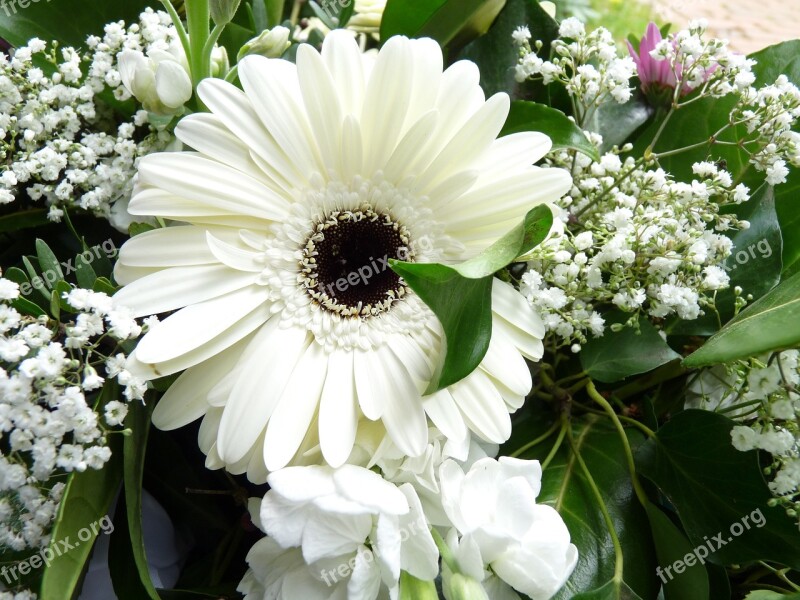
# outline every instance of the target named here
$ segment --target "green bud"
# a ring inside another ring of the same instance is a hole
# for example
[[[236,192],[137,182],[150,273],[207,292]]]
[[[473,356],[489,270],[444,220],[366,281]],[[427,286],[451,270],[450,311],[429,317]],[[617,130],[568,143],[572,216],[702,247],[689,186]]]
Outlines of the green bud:
[[[269,30],[265,30],[258,36],[247,42],[241,49],[238,54],[237,60],[241,60],[244,56],[253,54],[264,56],[268,58],[279,58],[289,48],[291,44],[289,40],[290,32],[286,27],[281,26],[277,26]]]
[[[434,581],[425,581],[417,578],[402,570],[400,580],[399,600],[439,600]]]
[[[237,12],[241,0],[210,0],[209,5],[212,21],[218,26],[224,26],[231,22]]]
[[[481,583],[460,573],[453,573],[445,583],[445,595],[448,600],[489,600],[488,596]]]

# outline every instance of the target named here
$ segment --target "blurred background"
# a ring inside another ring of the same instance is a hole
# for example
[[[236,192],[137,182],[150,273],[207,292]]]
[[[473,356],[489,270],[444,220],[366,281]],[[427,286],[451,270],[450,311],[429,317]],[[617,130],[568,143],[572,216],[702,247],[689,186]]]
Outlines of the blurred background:
[[[636,31],[639,38],[649,21],[654,20],[660,25],[671,23],[673,31],[684,27],[690,19],[705,18],[709,20],[709,33],[714,36],[731,40],[731,48],[742,53],[749,53],[775,43],[800,37],[800,0],[714,0],[554,0],[558,7],[558,17],[576,16],[594,25],[601,25],[611,30],[616,40],[624,40],[628,33]]]

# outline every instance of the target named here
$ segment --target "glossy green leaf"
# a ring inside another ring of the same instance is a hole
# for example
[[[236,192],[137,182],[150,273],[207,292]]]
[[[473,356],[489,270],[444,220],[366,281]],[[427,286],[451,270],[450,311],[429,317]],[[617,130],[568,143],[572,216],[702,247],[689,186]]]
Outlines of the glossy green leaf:
[[[612,332],[609,327],[602,337],[589,339],[583,347],[579,356],[584,369],[593,379],[603,382],[615,382],[632,375],[645,373],[674,360],[679,359],[680,355],[670,348],[654,327],[645,317],[639,319],[639,333],[629,327],[625,327],[619,332]],[[622,313],[614,313],[605,316],[608,322],[622,322],[628,317]]]
[[[695,600],[710,600],[709,593],[709,577],[704,565],[697,561],[697,557],[692,555],[693,547],[686,536],[670,519],[663,511],[651,503],[647,503],[646,509],[654,542],[659,565],[657,573],[664,587],[664,600],[684,600],[689,597]],[[674,565],[678,560],[688,565],[681,573],[676,573],[671,570],[668,576],[664,571],[664,567]]]
[[[616,145],[621,146],[628,141],[631,136],[651,118],[653,110],[642,97],[638,90],[631,99],[623,105],[613,101],[606,102],[595,110],[588,124],[588,129],[601,135],[603,139],[603,143],[600,149],[601,152],[606,152]]]
[[[800,272],[783,281],[761,298],[746,308],[717,333],[706,341],[704,345],[684,360],[683,364],[688,367],[697,367],[728,362],[736,359],[755,356],[762,353],[794,347],[800,343]]]
[[[131,435],[125,437],[123,444],[123,460],[124,490],[128,529],[136,566],[142,586],[151,600],[159,600],[159,596],[150,578],[142,530],[142,482],[150,423],[150,416],[155,405],[152,401],[145,404],[138,402],[132,403],[124,425],[132,431]]]
[[[0,216],[0,233],[13,232],[28,228],[39,227],[51,223],[47,218],[47,209],[31,209]]]
[[[88,35],[95,34],[102,35],[104,26],[121,19],[131,23],[138,19],[138,15],[151,3],[146,0],[45,0],[23,2],[28,6],[22,7],[23,0],[13,3],[8,1],[0,19],[0,37],[5,39],[15,46],[23,45],[34,36],[44,40],[58,40],[64,45],[83,46]]]
[[[800,170],[792,168],[787,182],[778,186],[774,189],[776,209],[781,228],[783,241],[783,271],[784,277],[800,272],[800,204],[796,201],[800,193]]]
[[[11,306],[21,313],[29,316],[38,317],[47,315],[49,312],[34,302],[22,296],[10,302]]]
[[[642,600],[642,598],[638,595],[623,581],[618,582],[611,580],[601,587],[591,591],[572,596],[572,600]]]
[[[533,38],[544,41],[542,53],[548,55],[551,41],[558,36],[558,23],[543,10],[537,0],[508,0],[504,8],[498,15],[488,32],[464,47],[458,58],[471,60],[478,65],[481,75],[480,84],[487,96],[500,92],[507,92],[514,98],[519,97],[518,91],[522,87],[515,81],[515,66],[519,57],[519,49],[512,41],[511,35],[516,28],[523,24],[528,26]]]
[[[744,597],[744,600],[800,600],[800,593],[794,594],[783,594],[769,590],[755,590]]]
[[[75,270],[75,274],[79,287],[91,290],[97,278],[96,274],[90,263],[90,262],[82,260],[81,256],[77,256],[74,260]]]
[[[464,277],[451,267],[438,264],[409,263],[392,261],[391,268],[400,275],[434,313],[441,323],[444,332],[442,352],[444,357],[429,385],[426,394],[432,393],[459,381],[471,373],[483,359],[488,349],[492,330],[491,300],[492,276],[474,279]]]
[[[44,600],[60,600],[72,598],[77,591],[94,543],[111,504],[118,491],[122,476],[121,452],[117,437],[111,436],[112,456],[109,462],[100,470],[89,469],[80,473],[74,472],[69,476],[53,529],[51,548],[61,552],[44,571],[40,596]]]
[[[129,236],[133,237],[142,233],[156,229],[157,228],[149,223],[139,222],[134,222],[129,225],[128,230]]]
[[[56,281],[62,280],[64,276],[59,262],[56,256],[46,243],[42,239],[37,239],[35,245],[40,269],[45,281],[49,288],[52,288]]]
[[[283,19],[283,11],[285,3],[284,0],[254,0],[257,2],[263,2],[266,7],[267,22],[270,29],[282,23]]]
[[[562,112],[542,104],[526,101],[516,101],[511,104],[509,115],[501,132],[501,136],[524,131],[536,131],[544,133],[553,141],[553,149],[570,149],[579,151],[598,162],[600,158],[597,148],[588,139],[581,129]]]
[[[542,242],[552,227],[553,218],[551,209],[541,204],[528,212],[523,222],[477,256],[460,264],[448,266],[436,263],[412,263],[393,260],[390,265],[435,313],[443,326],[444,336],[442,353],[444,358],[425,393],[432,393],[460,381],[476,368],[487,352],[491,336],[492,321],[491,306],[492,275]]]
[[[522,222],[485,250],[475,257],[451,267],[463,276],[469,278],[481,278],[495,273],[540,244],[547,236],[552,228],[553,220],[552,210],[547,205],[540,205],[528,212]]]
[[[652,599],[657,597],[658,587],[655,575],[656,560],[646,514],[633,491],[619,434],[605,419],[591,415],[572,421],[575,444],[595,482],[599,486],[621,544],[624,556],[623,581],[625,585],[619,587],[620,595],[615,595],[617,586],[606,587],[615,575],[615,554],[608,530],[597,501],[581,468],[567,443],[563,444],[543,474],[541,492],[536,502],[551,505],[560,513],[570,532],[571,540],[579,549],[578,563],[573,573],[554,600],[571,600],[580,594],[593,593],[586,598],[637,598]],[[522,458],[544,459],[552,444],[545,443],[522,455]],[[635,449],[644,438],[638,431],[628,431],[628,439]],[[631,589],[639,596],[623,596],[623,590]]]
[[[741,452],[732,447],[730,434],[735,422],[717,413],[699,410],[687,410],[679,413],[659,429],[656,436],[641,447],[636,455],[637,470],[660,488],[674,507],[693,547],[708,547],[708,561],[724,565],[740,564],[761,560],[772,561],[800,569],[800,531],[781,507],[767,507],[772,494],[763,478],[757,451]]]
[[[464,28],[469,26],[476,14],[485,11],[487,4],[502,6],[503,2],[482,0],[388,0],[381,21],[381,40],[385,41],[395,35],[403,35],[414,38],[419,37],[431,37],[444,46],[453,40]]]

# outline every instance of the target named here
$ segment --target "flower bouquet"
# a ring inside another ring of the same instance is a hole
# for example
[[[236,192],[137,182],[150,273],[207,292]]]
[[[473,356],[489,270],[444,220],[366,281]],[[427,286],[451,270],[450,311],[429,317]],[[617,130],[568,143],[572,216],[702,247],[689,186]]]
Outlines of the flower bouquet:
[[[800,41],[782,43],[745,57],[694,21],[681,30],[651,25],[626,41],[538,0],[95,0],[1,0],[0,10],[0,382],[0,600],[383,599],[769,600],[800,597],[800,251],[800,128]]]

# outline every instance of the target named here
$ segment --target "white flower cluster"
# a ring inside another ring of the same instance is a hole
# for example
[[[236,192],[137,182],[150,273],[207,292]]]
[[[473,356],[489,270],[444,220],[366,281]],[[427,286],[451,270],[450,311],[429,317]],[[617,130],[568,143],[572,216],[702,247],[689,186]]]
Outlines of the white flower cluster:
[[[533,49],[530,44],[530,34],[527,28],[520,28],[511,36],[520,47],[520,56],[515,75],[517,81],[521,82],[534,77],[541,76],[545,85],[557,80],[564,85],[582,115],[588,116],[594,108],[613,98],[617,103],[626,103],[631,97],[633,89],[630,85],[630,80],[636,73],[636,65],[630,57],[619,57],[612,35],[607,29],[601,27],[587,33],[584,24],[574,16],[561,22],[559,32],[560,38],[553,41],[551,47],[552,58],[548,60],[538,55],[544,45],[539,41],[535,42]]]
[[[43,546],[49,542],[49,527],[55,515],[64,485],[56,479],[67,472],[102,468],[112,455],[106,439],[112,428],[120,425],[127,411],[126,403],[114,400],[105,403],[105,423],[93,408],[85,393],[101,388],[105,379],[97,371],[105,363],[106,377],[115,377],[124,387],[127,400],[141,399],[145,388],[143,383],[120,369],[126,356],[106,357],[103,352],[110,338],[117,341],[131,339],[141,334],[141,328],[122,311],[111,309],[111,298],[104,294],[77,289],[65,295],[65,299],[78,313],[77,318],[62,329],[60,324],[45,317],[35,318],[22,315],[10,305],[20,294],[16,283],[0,278],[0,440],[7,451],[0,458],[0,546],[18,551]]]
[[[22,200],[43,201],[49,208],[49,219],[59,221],[65,207],[75,206],[111,220],[116,227],[127,231],[126,209],[138,158],[152,151],[162,149],[171,138],[167,131],[157,131],[149,125],[147,112],[139,111],[130,120],[116,125],[112,108],[100,98],[108,89],[119,102],[131,97],[122,84],[116,56],[121,49],[157,48],[165,44],[172,34],[162,15],[149,9],[141,15],[141,23],[132,25],[126,30],[121,22],[106,25],[104,38],[90,37],[88,41],[89,51],[83,54],[70,47],[57,48],[35,38],[24,47],[16,49],[11,59],[0,53],[0,160],[9,167],[0,175],[0,205]],[[50,63],[54,72],[50,76],[38,65],[44,62]]]
[[[560,202],[562,213],[561,235],[555,235],[532,252],[529,271],[522,276],[521,291],[542,313],[546,326],[567,345],[585,343],[587,332],[597,337],[603,334],[606,324],[596,309],[612,305],[631,315],[632,325],[642,313],[659,320],[674,314],[685,320],[697,319],[703,312],[703,308],[713,306],[713,292],[728,287],[729,277],[720,265],[731,253],[732,241],[720,233],[727,230],[748,227],[749,223],[719,212],[719,205],[747,201],[750,191],[742,184],[734,186],[730,174],[713,163],[701,162],[694,165],[695,179],[690,183],[675,182],[661,169],[650,169],[632,157],[621,160],[618,149],[605,154],[598,163],[581,153],[575,156],[565,150],[553,153],[551,163],[569,169],[574,163],[573,188]],[[587,134],[599,147],[601,141],[597,134]]]
[[[789,173],[788,163],[796,167],[800,167],[800,134],[792,130],[800,116],[800,90],[788,80],[785,75],[780,75],[774,84],[757,89],[751,87],[743,91],[739,101],[731,116],[731,124],[744,125],[749,135],[742,145],[750,155],[750,162],[760,171],[765,172],[767,182],[772,185],[784,184]]]
[[[733,446],[740,451],[760,449],[773,455],[773,463],[767,470],[767,475],[772,475],[769,485],[778,502],[784,505],[792,518],[800,515],[800,392],[800,353],[796,349],[704,370],[694,377],[687,390],[686,407],[712,410],[741,421],[731,432]]]
[[[22,591],[14,592],[4,591],[0,591],[0,600],[38,600],[38,595],[28,590],[24,590]]]
[[[538,462],[503,457],[494,459],[498,446],[482,446],[473,440],[468,450],[460,449],[454,457],[440,432],[431,430],[433,441],[424,455],[411,459],[384,442],[377,448],[369,425],[360,430],[354,462],[336,469],[326,466],[291,467],[272,473],[267,480],[271,488],[263,500],[251,499],[250,510],[254,523],[268,535],[254,546],[247,557],[250,568],[239,587],[247,600],[265,600],[269,598],[346,598],[356,600],[397,597],[402,572],[427,582],[439,575],[439,550],[443,552],[442,574],[447,594],[449,582],[456,575],[467,578],[490,598],[519,598],[518,591],[535,600],[547,600],[563,585],[577,562],[577,551],[560,516],[553,508],[537,503],[542,473]]]

